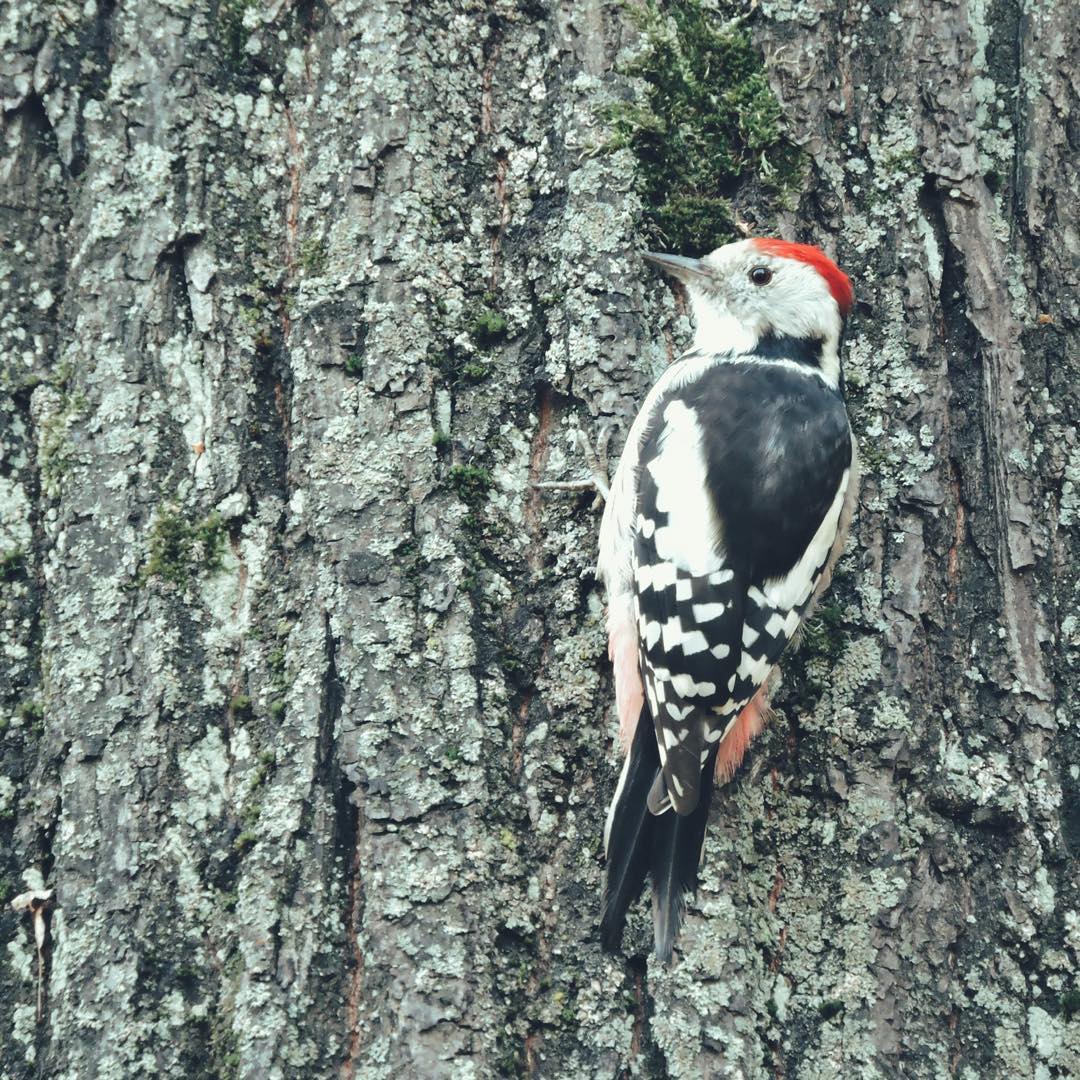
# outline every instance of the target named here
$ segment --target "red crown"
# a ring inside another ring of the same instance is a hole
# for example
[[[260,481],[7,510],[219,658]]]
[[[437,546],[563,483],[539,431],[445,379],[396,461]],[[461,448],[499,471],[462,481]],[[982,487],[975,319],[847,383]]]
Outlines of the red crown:
[[[826,282],[837,304],[842,317],[847,317],[853,305],[854,297],[852,285],[847,275],[821,250],[817,246],[791,242],[776,238],[761,238],[752,240],[753,245],[763,253],[776,256],[800,261],[814,268]]]

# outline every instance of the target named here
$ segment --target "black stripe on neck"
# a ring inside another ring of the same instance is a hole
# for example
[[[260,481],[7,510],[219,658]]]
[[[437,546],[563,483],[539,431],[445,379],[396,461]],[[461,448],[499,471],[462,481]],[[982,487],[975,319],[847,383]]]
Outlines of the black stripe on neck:
[[[823,338],[807,338],[788,335],[777,335],[771,330],[758,340],[754,348],[740,355],[759,357],[764,359],[787,360],[820,370],[822,362],[824,343]]]

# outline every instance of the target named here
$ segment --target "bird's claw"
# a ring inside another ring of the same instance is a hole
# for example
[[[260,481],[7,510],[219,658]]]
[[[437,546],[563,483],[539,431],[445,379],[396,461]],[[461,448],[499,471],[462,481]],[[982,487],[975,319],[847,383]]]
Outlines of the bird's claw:
[[[608,448],[612,432],[612,425],[606,424],[600,429],[595,449],[582,431],[578,429],[577,440],[592,475],[592,483],[605,502],[609,495]]]
[[[558,491],[569,491],[594,490],[600,500],[607,501],[610,487],[607,452],[612,430],[610,425],[604,425],[600,432],[595,449],[586,436],[579,428],[576,432],[576,440],[582,452],[591,474],[590,478],[568,481],[539,481],[532,484],[535,489]]]

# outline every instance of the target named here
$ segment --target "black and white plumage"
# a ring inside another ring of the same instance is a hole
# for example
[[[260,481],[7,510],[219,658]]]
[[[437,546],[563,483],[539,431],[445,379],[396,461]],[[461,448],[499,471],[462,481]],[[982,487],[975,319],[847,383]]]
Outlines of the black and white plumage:
[[[766,681],[827,581],[851,513],[857,484],[854,446],[840,389],[839,338],[852,299],[849,281],[819,249],[778,241],[751,241],[728,245],[699,261],[670,256],[649,256],[687,285],[697,324],[696,344],[660,377],[635,420],[612,485],[601,530],[600,567],[608,590],[610,643],[623,743],[629,750],[605,831],[608,861],[602,934],[606,946],[617,946],[627,910],[649,876],[653,882],[656,950],[670,958],[686,892],[694,888],[714,774],[730,776],[763,719]]]

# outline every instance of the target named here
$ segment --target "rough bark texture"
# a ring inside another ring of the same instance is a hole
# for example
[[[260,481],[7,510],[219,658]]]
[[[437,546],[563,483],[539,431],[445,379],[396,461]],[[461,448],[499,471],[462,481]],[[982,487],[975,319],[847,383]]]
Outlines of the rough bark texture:
[[[859,514],[826,611],[788,667],[776,721],[714,806],[703,885],[670,970],[651,961],[645,905],[630,923],[625,958],[601,955],[596,945],[602,821],[616,766],[590,498],[540,495],[529,483],[585,471],[573,432],[621,431],[689,327],[668,287],[643,267],[634,156],[605,151],[604,105],[641,92],[615,61],[639,36],[625,6],[603,1],[219,0],[11,0],[1,6],[3,141],[0,151],[0,614],[0,889],[56,889],[43,956],[44,1015],[35,1017],[38,962],[30,919],[5,907],[0,920],[0,1076],[577,1077],[1062,1077],[1080,1074],[1080,652],[1077,235],[1076,16],[1062,0],[966,0],[835,6],[825,0],[765,0],[750,24],[807,171],[781,228],[825,245],[851,273],[862,301],[845,346],[851,408],[867,465]]]

